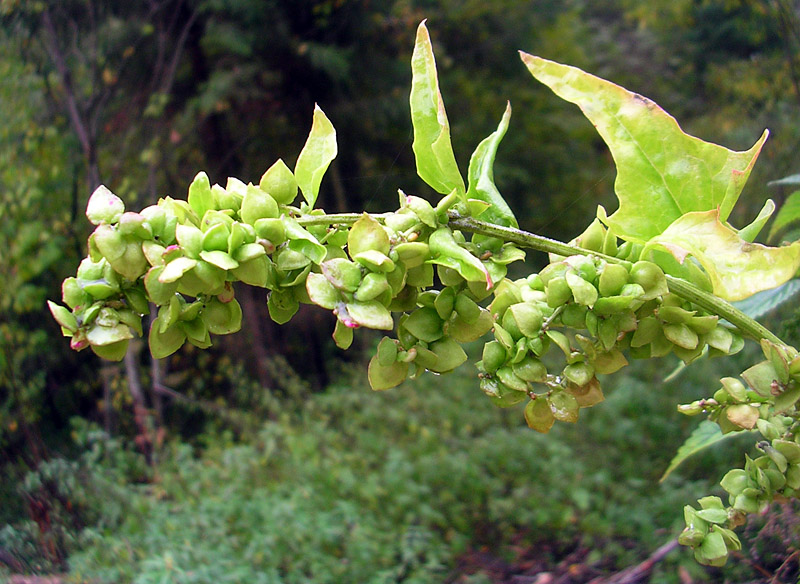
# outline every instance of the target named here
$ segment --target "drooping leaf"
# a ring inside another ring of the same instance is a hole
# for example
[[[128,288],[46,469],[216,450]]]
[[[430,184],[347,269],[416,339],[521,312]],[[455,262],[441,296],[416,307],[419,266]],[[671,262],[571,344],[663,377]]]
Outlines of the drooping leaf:
[[[704,449],[736,436],[741,436],[743,433],[731,433],[723,434],[721,428],[715,423],[704,419],[681,446],[660,479],[661,483],[681,464],[689,458]]]
[[[439,87],[435,60],[428,31],[423,21],[418,28],[414,50],[412,56],[412,87],[410,97],[411,116],[414,133],[414,141],[412,146],[415,156],[418,175],[435,190],[442,194],[450,194],[454,189],[463,201],[465,193],[464,182],[457,165],[451,144],[449,124]]]
[[[779,247],[770,247],[743,241],[735,230],[722,223],[717,209],[712,211],[688,213],[676,220],[660,235],[652,239],[645,250],[658,246],[668,251],[682,263],[689,254],[700,263],[711,281],[714,294],[726,300],[741,300],[761,291],[777,287],[792,278],[800,266],[800,243]]]
[[[499,144],[506,132],[508,127],[511,113],[511,107],[509,102],[496,131],[481,142],[475,150],[471,158],[468,173],[469,187],[467,193],[467,199],[478,199],[489,204],[489,208],[481,213],[481,219],[493,223],[505,226],[518,227],[518,222],[494,183],[493,165]]]
[[[769,241],[774,241],[777,235],[784,231],[789,226],[797,223],[800,218],[800,191],[795,191],[789,196],[779,210],[771,227],[768,237]]]
[[[749,297],[744,300],[734,303],[734,306],[752,318],[759,319],[781,305],[789,301],[797,298],[800,293],[800,279],[793,279],[778,287],[760,292]]]
[[[571,67],[522,53],[522,59],[534,77],[549,87],[560,97],[577,105],[594,125],[608,146],[617,166],[616,192],[620,207],[612,216],[600,218],[621,238],[644,243],[664,231],[684,213],[718,209],[721,221],[727,220],[767,136],[766,131],[749,151],[735,152],[684,133],[674,118],[650,100],[612,83]]]
[[[315,105],[312,127],[310,133],[297,161],[294,174],[298,185],[308,205],[313,207],[318,196],[321,181],[329,165],[338,153],[335,129],[330,121],[318,105]]]

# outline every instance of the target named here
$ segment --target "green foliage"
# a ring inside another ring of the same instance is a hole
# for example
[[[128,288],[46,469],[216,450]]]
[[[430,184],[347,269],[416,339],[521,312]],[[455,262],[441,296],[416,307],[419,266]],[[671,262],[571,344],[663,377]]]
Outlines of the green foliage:
[[[337,151],[333,127],[319,108],[294,173],[282,167],[280,181],[264,177],[258,186],[230,178],[224,188],[199,173],[190,187],[188,201],[165,198],[140,213],[131,213],[106,187],[97,188],[88,202],[87,216],[97,226],[89,241],[89,256],[63,287],[64,307],[51,303],[50,310],[77,351],[89,346],[102,357],[121,360],[133,335],[142,335],[148,300],[159,306],[149,337],[154,358],[166,357],[187,342],[201,349],[211,347],[211,335],[238,331],[243,313],[234,299],[232,283],[240,280],[269,290],[269,313],[279,324],[290,320],[301,303],[314,303],[333,312],[340,327],[392,330],[397,311],[397,340],[383,339],[367,373],[373,389],[388,389],[428,371],[439,374],[452,371],[468,358],[461,345],[493,332],[479,376],[482,390],[500,407],[525,402],[524,416],[530,428],[548,433],[556,421],[575,423],[580,411],[604,400],[597,375],[611,374],[628,364],[624,351],[632,358],[652,358],[674,353],[687,365],[704,355],[731,355],[743,348],[742,334],[760,341],[766,360],[741,373],[745,383],[728,377],[714,396],[681,408],[687,414],[707,413],[724,433],[757,428],[767,440],[757,445],[766,455],[748,461],[744,471],[727,474],[721,485],[730,493],[730,508],[717,497],[700,498],[700,510],[685,507],[686,527],[679,542],[692,547],[699,562],[720,567],[741,544],[733,531],[747,513],[763,511],[776,496],[792,497],[800,488],[800,451],[795,438],[796,403],[800,400],[800,355],[751,318],[725,303],[788,282],[800,264],[800,243],[773,249],[750,243],[775,207],[769,202],[742,233],[726,223],[767,134],[748,152],[735,152],[688,136],[656,105],[613,84],[573,69],[522,53],[529,70],[564,99],[580,104],[611,150],[617,162],[619,210],[608,218],[601,206],[598,219],[579,238],[581,247],[554,242],[504,226],[474,220],[486,213],[508,225],[514,218],[493,183],[494,154],[509,118],[479,149],[468,175],[477,199],[468,198],[456,164],[428,33],[423,23],[419,28],[412,63],[411,107],[418,175],[444,196],[436,205],[401,192],[399,210],[381,215],[328,215],[314,207],[322,177]],[[506,279],[507,265],[524,257],[516,244],[551,253],[550,262],[541,272],[519,280]],[[291,206],[295,183],[303,193],[306,205]],[[337,345],[349,346],[351,338],[335,331]],[[478,304],[493,295],[487,310]]]

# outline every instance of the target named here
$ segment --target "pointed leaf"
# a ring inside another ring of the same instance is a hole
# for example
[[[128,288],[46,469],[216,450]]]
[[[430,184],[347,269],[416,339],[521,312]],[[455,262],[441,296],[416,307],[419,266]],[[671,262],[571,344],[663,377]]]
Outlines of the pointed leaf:
[[[780,233],[793,224],[797,223],[800,218],[800,191],[795,191],[788,197],[779,210],[771,227],[768,238],[771,242]]]
[[[319,106],[315,105],[312,127],[307,140],[298,158],[294,174],[297,182],[307,203],[313,207],[317,199],[322,178],[330,164],[337,154],[336,132],[333,126]]]
[[[674,118],[650,100],[614,84],[574,68],[522,53],[522,59],[534,77],[549,87],[560,97],[579,106],[598,131],[608,146],[617,166],[616,193],[620,203],[618,211],[603,221],[621,238],[645,242],[666,230],[677,218],[688,212],[718,209],[722,221],[727,220],[767,136],[766,131],[749,151],[735,152],[684,133]]]
[[[478,145],[471,158],[468,172],[469,186],[467,193],[467,199],[478,199],[487,203],[491,206],[481,213],[481,219],[493,223],[505,226],[518,227],[518,223],[511,210],[498,190],[494,182],[493,166],[498,146],[507,130],[511,113],[511,107],[509,102],[496,131],[486,138]]]
[[[776,209],[775,203],[770,199],[768,199],[755,219],[747,226],[738,231],[741,239],[748,242],[753,242],[759,234]]]
[[[741,300],[758,292],[776,287],[791,279],[800,267],[800,243],[774,248],[743,241],[735,230],[720,222],[719,210],[688,213],[675,221],[660,235],[651,240],[650,245],[659,245],[671,253],[681,262],[690,254],[701,264],[712,283],[714,294],[726,300]]]
[[[723,434],[721,428],[715,423],[704,419],[680,447],[660,479],[661,483],[681,464],[686,460],[702,450],[713,445],[736,436],[741,436],[743,433],[731,433]]]
[[[413,150],[415,154],[418,175],[437,192],[447,194],[454,190],[464,200],[465,187],[455,159],[450,138],[450,128],[439,87],[435,61],[429,34],[423,21],[418,28],[415,46],[412,57],[412,86],[410,98],[411,113],[414,132]]]

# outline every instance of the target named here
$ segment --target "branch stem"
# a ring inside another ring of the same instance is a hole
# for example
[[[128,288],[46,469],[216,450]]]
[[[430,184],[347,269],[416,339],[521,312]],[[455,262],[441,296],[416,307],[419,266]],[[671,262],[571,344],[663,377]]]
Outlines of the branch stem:
[[[562,256],[568,256],[580,254],[598,257],[612,263],[627,263],[625,260],[582,248],[511,227],[506,227],[482,221],[450,211],[448,214],[450,226],[463,231],[499,238],[526,248]],[[688,281],[666,275],[669,291],[722,318],[738,329],[744,335],[757,341],[764,339],[783,345],[787,344],[760,323],[726,301],[697,287]],[[314,225],[343,225],[355,223],[364,214],[358,213],[337,213],[339,214],[306,215],[297,218],[298,223],[305,226]],[[378,219],[388,214],[373,214]]]

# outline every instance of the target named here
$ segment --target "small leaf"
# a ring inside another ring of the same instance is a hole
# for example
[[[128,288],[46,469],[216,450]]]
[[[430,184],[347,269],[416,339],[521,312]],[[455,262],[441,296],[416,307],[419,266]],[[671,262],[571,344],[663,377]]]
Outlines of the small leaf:
[[[124,212],[125,208],[123,201],[103,185],[99,185],[95,190],[90,197],[87,206],[86,215],[90,222],[95,225],[116,223]]]
[[[776,209],[775,203],[770,199],[768,199],[753,222],[739,231],[739,237],[746,242],[753,242],[761,231]]]
[[[498,146],[507,130],[511,113],[511,107],[509,102],[497,130],[479,144],[472,155],[468,171],[469,187],[467,193],[467,199],[477,199],[484,201],[491,206],[481,214],[481,219],[496,224],[518,228],[518,223],[513,213],[498,190],[494,182],[493,166]]]
[[[406,379],[408,372],[409,366],[406,362],[396,361],[388,366],[384,366],[379,363],[377,356],[373,356],[369,363],[368,372],[368,377],[370,385],[373,390],[382,390],[389,389],[398,385]]]
[[[412,58],[412,87],[410,97],[411,114],[414,133],[413,151],[414,151],[418,175],[437,192],[447,195],[454,189],[463,201],[465,192],[464,182],[457,165],[451,144],[449,124],[439,87],[435,60],[428,31],[423,21],[419,26]]]
[[[358,325],[373,329],[390,330],[393,328],[394,324],[391,314],[386,307],[376,301],[370,301],[368,302],[355,302],[346,304],[346,309],[350,316]]]
[[[333,126],[322,110],[315,104],[312,127],[307,140],[298,158],[294,173],[297,183],[301,190],[304,198],[310,207],[313,207],[318,197],[321,181],[327,169],[337,154],[336,132]]]
[[[769,231],[768,240],[774,241],[775,237],[790,226],[797,223],[800,218],[800,191],[795,191],[787,198],[779,210]]]
[[[692,456],[708,447],[728,439],[735,436],[740,436],[742,433],[733,433],[723,434],[719,426],[713,422],[704,419],[681,446],[660,479],[660,483],[664,481],[679,465]]]
[[[533,76],[565,100],[578,105],[608,145],[617,167],[615,189],[619,202],[619,210],[603,220],[620,238],[645,242],[665,231],[676,219],[689,212],[719,210],[720,220],[726,221],[749,175],[768,133],[764,133],[752,148],[745,152],[735,152],[684,133],[674,118],[649,99],[575,68],[522,53],[521,57]]]

